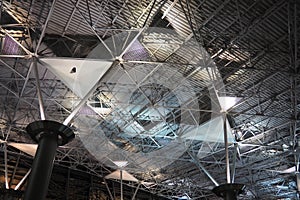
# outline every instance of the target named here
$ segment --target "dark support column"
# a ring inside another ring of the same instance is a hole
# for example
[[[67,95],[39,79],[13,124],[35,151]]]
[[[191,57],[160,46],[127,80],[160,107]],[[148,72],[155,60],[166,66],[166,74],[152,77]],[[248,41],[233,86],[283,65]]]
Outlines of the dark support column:
[[[70,168],[68,168],[68,172],[67,179],[66,188],[65,199],[68,200],[69,200],[69,193],[70,179],[71,172]]]
[[[29,183],[27,186],[25,196],[25,200],[28,199],[32,199],[33,196],[36,199],[44,199],[47,192],[48,186],[50,179],[53,165],[53,161],[56,153],[56,149],[58,145],[57,142],[57,138],[58,138],[57,134],[53,133],[44,133],[41,137],[38,145],[38,149],[35,156],[34,162],[32,166],[32,170],[29,179]]]
[[[218,186],[213,189],[213,191],[217,196],[221,197],[225,200],[237,200],[237,196],[242,192],[245,186],[243,184],[231,183],[226,183],[228,184],[223,184]]]
[[[50,179],[52,171],[54,158],[56,153],[56,149],[59,145],[63,145],[69,142],[75,137],[73,131],[68,127],[64,125],[53,121],[43,120],[41,121],[37,121],[30,124],[26,127],[26,131],[30,134],[31,138],[37,142],[38,142],[38,147],[32,166],[31,174],[30,174],[25,194],[24,200],[41,200],[45,199],[47,192]]]

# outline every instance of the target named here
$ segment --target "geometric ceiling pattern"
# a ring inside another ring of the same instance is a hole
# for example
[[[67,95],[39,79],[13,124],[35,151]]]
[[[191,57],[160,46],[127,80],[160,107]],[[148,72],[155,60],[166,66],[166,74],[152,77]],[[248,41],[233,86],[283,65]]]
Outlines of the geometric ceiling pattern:
[[[1,177],[2,188],[24,191],[32,160],[36,146],[24,129],[29,123],[42,119],[54,120],[71,127],[77,137],[67,145],[58,147],[54,164],[57,171],[76,170],[107,182],[105,190],[110,198],[114,195],[118,196],[121,191],[109,192],[115,187],[105,177],[116,179],[114,183],[120,184],[118,173],[123,171],[128,179],[122,180],[126,187],[132,188],[134,194],[125,194],[124,199],[135,197],[134,191],[141,190],[166,199],[220,199],[211,191],[214,187],[227,182],[229,173],[230,182],[245,184],[245,189],[238,199],[297,199],[300,190],[299,161],[300,152],[299,117],[300,100],[299,59],[299,34],[300,4],[296,1],[276,0],[253,1],[227,0],[200,1],[180,0],[100,1],[64,0],[38,1],[5,1],[1,1],[0,36],[0,123]],[[48,196],[55,195],[55,190],[49,189]],[[78,176],[79,180],[85,181],[84,176]],[[120,167],[115,163],[127,163]],[[63,175],[71,180],[67,173]]]

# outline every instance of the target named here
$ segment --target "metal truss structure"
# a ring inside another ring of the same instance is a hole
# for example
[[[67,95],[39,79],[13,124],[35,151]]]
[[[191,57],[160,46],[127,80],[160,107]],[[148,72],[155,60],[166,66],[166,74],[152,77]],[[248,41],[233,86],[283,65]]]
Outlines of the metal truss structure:
[[[51,0],[47,1],[33,0],[2,0],[0,7],[0,89],[1,179],[1,190],[12,189],[15,196],[21,196],[26,186],[26,178],[30,172],[32,157],[23,147],[36,148],[24,128],[31,122],[42,119],[50,119],[69,125],[76,133],[76,137],[71,143],[58,148],[47,199],[120,199],[120,181],[104,178],[118,168],[114,163],[121,160],[129,163],[124,169],[137,178],[138,182],[124,180],[124,199],[219,199],[211,190],[222,183],[233,182],[245,184],[245,189],[238,199],[299,199],[300,184],[299,167],[300,150],[299,113],[300,92],[299,73],[299,41],[300,3],[295,0],[223,0],[131,0],[85,0]],[[233,99],[237,101],[229,107],[224,108],[224,99]],[[93,72],[101,66],[101,75]],[[228,141],[224,142],[224,131]]]

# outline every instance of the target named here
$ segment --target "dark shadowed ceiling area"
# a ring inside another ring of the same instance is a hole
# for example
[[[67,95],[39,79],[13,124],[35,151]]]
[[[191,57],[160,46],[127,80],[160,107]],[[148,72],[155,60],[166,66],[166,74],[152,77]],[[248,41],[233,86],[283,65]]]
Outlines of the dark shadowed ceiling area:
[[[6,194],[20,198],[26,188],[26,183],[36,146],[24,129],[30,123],[42,119],[53,120],[70,126],[76,136],[72,142],[58,148],[47,199],[120,199],[120,179],[111,173],[121,169],[131,174],[122,180],[124,199],[139,199],[143,200],[158,199],[221,199],[212,192],[213,187],[229,182],[244,184],[245,188],[237,199],[299,199],[300,183],[299,169],[300,165],[300,133],[299,124],[300,81],[299,77],[300,3],[296,0],[131,0],[52,0],[2,0],[0,4],[0,160],[0,188]]]

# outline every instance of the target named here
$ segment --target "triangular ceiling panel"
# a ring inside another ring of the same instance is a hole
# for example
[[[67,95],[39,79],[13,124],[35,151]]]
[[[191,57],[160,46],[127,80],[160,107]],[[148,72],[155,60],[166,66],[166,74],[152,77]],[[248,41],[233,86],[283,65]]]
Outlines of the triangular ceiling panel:
[[[243,98],[238,97],[234,97],[224,96],[222,97],[218,97],[220,105],[222,109],[222,110],[227,111],[229,109],[241,100]]]
[[[129,174],[126,170],[122,170],[122,180],[130,181],[134,182],[138,182],[138,178],[137,180],[133,175]],[[119,169],[106,176],[104,177],[107,179],[114,179],[121,180],[121,173]]]
[[[114,164],[119,167],[125,167],[128,163],[128,161],[113,161]]]
[[[182,134],[182,138],[186,139],[203,141],[210,142],[217,142],[224,143],[224,133],[223,116],[219,116],[215,118],[214,118],[195,128],[183,135]],[[232,143],[234,142],[234,138],[232,133],[231,132],[230,126],[228,120],[226,119],[227,128],[227,132],[228,142]]]
[[[10,142],[12,143],[8,143],[8,145],[12,146],[34,157],[36,153],[37,149],[37,146],[39,145],[35,144],[30,144],[22,143],[18,143]]]
[[[59,78],[60,78],[63,83],[72,90],[75,94],[81,98],[83,98],[105,73],[109,69],[112,64],[112,61],[98,60],[79,59],[67,58],[42,58],[40,60],[42,64],[46,66],[49,70]]]

